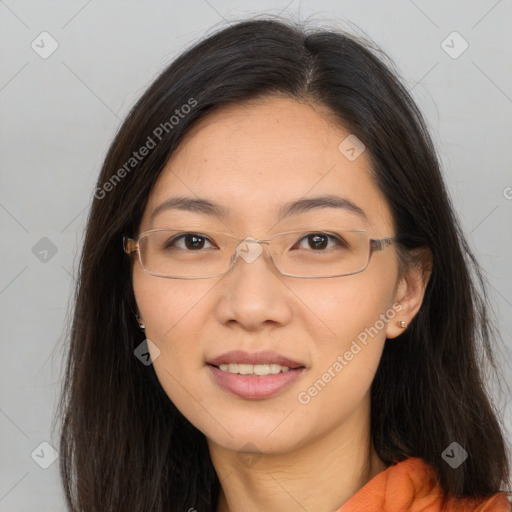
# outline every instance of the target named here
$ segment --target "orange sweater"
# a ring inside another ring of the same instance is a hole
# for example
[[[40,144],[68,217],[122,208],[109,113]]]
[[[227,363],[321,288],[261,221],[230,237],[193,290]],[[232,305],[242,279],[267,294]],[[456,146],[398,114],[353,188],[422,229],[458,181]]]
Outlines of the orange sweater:
[[[507,497],[506,493],[502,492],[486,498],[467,498],[449,501],[445,508],[441,508],[442,504],[443,491],[439,483],[436,479],[434,469],[420,458],[412,458],[412,457],[389,467],[374,477],[344,504],[337,512],[510,512],[512,509]]]

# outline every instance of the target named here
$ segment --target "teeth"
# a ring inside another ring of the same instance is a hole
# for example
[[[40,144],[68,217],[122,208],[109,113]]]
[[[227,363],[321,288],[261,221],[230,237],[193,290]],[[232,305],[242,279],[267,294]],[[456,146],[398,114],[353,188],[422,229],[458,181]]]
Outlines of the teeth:
[[[258,364],[254,365],[250,364],[243,364],[231,363],[229,364],[223,364],[219,365],[219,370],[235,374],[264,376],[277,374],[281,372],[289,372],[289,367],[276,364]]]
[[[244,375],[246,375],[254,373],[253,370],[253,365],[247,364],[238,364],[238,371],[237,373]]]

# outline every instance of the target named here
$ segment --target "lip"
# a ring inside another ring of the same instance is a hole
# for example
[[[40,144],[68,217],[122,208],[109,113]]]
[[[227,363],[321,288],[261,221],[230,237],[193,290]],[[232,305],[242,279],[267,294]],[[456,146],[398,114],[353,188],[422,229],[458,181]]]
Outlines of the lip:
[[[207,364],[214,366],[218,366],[221,364],[237,363],[246,364],[263,364],[267,363],[272,364],[278,364],[282,366],[287,366],[291,369],[302,367],[305,367],[305,364],[292,360],[272,351],[263,351],[255,353],[250,353],[239,350],[238,350],[225,353],[213,359],[207,361]]]
[[[274,352],[266,351],[251,354],[243,351],[230,351],[206,362],[207,366],[214,380],[222,389],[247,400],[261,400],[275,395],[283,391],[294,383],[306,370],[305,365],[299,362],[290,359]],[[253,364],[277,364],[290,367],[289,371],[265,376],[258,376],[235,374],[220,370],[217,366],[230,363]]]
[[[207,365],[208,369],[213,377],[215,382],[225,390],[244,399],[253,400],[261,400],[273,396],[287,388],[300,377],[305,370],[305,368],[290,369],[288,372],[265,376],[255,376],[235,374],[223,371],[213,365]]]

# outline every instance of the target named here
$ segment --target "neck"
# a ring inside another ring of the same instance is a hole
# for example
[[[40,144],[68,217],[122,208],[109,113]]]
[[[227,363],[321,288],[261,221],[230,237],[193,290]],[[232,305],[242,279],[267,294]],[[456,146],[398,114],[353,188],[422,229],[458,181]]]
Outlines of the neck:
[[[209,440],[210,455],[221,483],[217,512],[263,511],[267,512],[312,510],[330,512],[337,510],[352,496],[371,479],[386,468],[375,452],[370,438],[369,423],[367,429],[361,429],[361,411],[325,435],[287,453],[266,453],[247,460],[242,454],[221,447]],[[369,415],[369,408],[365,413]]]

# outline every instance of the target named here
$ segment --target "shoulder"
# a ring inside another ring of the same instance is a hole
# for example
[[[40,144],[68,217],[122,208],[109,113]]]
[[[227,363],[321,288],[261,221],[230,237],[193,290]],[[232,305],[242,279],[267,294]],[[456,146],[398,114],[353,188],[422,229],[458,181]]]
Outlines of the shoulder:
[[[422,459],[412,457],[391,465],[372,479],[344,504],[337,512],[483,512],[512,512],[507,493],[501,492],[489,497],[469,498],[446,498],[436,476],[435,469]]]
[[[505,492],[500,492],[490,497],[453,499],[447,502],[446,512],[512,512],[511,497]]]

